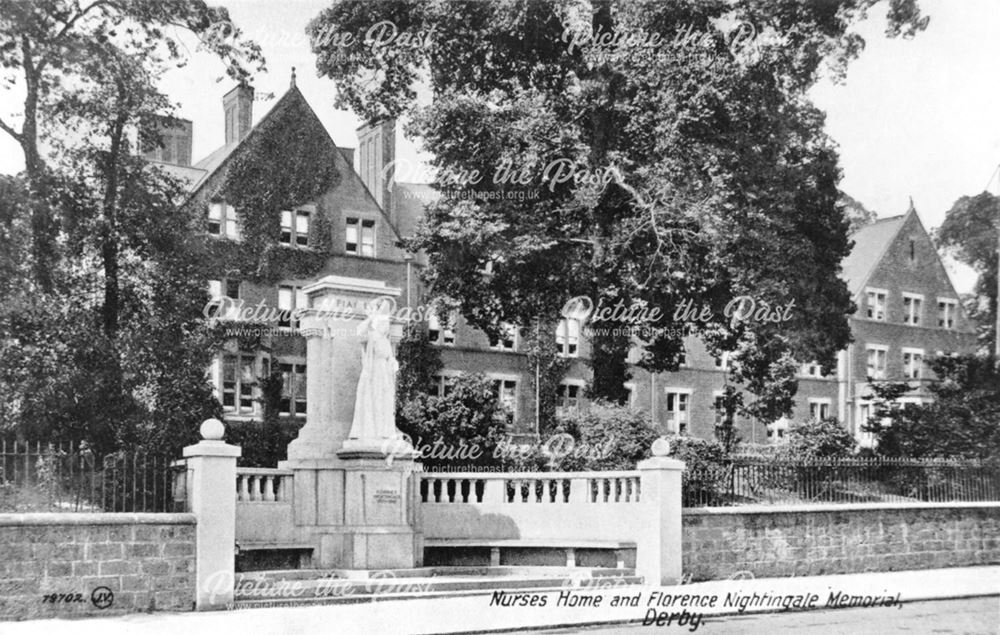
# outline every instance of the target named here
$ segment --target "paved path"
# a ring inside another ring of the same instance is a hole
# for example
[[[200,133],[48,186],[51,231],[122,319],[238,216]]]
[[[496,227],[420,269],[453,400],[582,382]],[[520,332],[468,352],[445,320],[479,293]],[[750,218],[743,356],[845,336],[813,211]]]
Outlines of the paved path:
[[[815,625],[815,631],[853,634],[882,632],[898,618],[928,609],[928,616],[935,613],[934,604],[925,601],[1000,595],[1000,566],[806,577],[705,582],[671,587],[617,587],[594,590],[527,590],[524,594],[545,596],[546,606],[498,606],[490,593],[433,599],[391,600],[335,605],[248,609],[194,613],[137,614],[119,617],[0,623],[0,635],[224,635],[231,633],[245,635],[407,635],[543,629],[549,626],[565,625],[571,633],[582,629],[571,625],[619,624],[641,620],[647,613],[649,600],[656,595],[718,597],[717,607],[704,609],[699,632],[759,632],[771,635],[774,616],[791,621],[791,627],[804,633],[809,622]],[[822,607],[832,592],[852,595],[899,596],[903,607],[823,610],[797,614],[775,614],[772,609],[750,606],[742,616],[732,615],[736,610],[722,606],[726,596],[798,596],[814,594],[820,599],[816,606]],[[973,618],[973,624],[944,621],[944,628],[958,628],[958,632],[997,633],[996,622],[981,624]],[[568,592],[577,600],[583,595],[604,597],[602,606],[559,606],[559,597]],[[638,596],[638,602],[631,607],[610,607],[614,596]],[[906,633],[935,633],[935,629],[915,618]],[[839,628],[823,621],[857,614],[856,621]],[[688,633],[691,628],[674,625],[657,629],[663,633]],[[997,596],[980,601],[997,605]],[[735,625],[731,631],[716,630]],[[955,613],[955,620],[967,618]],[[995,627],[983,632],[982,626]]]
[[[885,633],[989,635],[1000,633],[1000,599],[991,597],[967,599],[930,601],[908,604],[899,610],[850,609],[707,618],[696,631],[708,635],[780,635],[788,633],[817,634],[880,635]],[[629,626],[538,630],[523,632],[550,635],[577,633],[584,635],[637,635],[643,633],[665,633],[675,629],[660,626]],[[686,628],[676,628],[677,633],[691,632]]]

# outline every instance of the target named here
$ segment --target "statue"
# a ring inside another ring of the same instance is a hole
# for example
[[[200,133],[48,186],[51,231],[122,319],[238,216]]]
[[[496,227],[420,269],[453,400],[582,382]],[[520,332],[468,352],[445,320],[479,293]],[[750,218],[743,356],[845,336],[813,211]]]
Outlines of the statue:
[[[395,426],[395,377],[398,367],[389,337],[391,303],[385,299],[380,299],[366,309],[366,317],[357,328],[356,333],[363,341],[362,365],[358,384],[352,425],[348,438],[361,440],[397,438],[402,434]]]

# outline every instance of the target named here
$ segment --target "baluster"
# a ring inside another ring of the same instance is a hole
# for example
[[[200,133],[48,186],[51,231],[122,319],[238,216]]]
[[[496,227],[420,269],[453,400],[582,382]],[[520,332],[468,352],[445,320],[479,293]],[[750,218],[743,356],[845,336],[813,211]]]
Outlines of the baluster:
[[[280,475],[276,477],[275,488],[275,502],[282,502],[286,500],[286,491],[285,491],[287,479],[286,475]]]
[[[554,502],[558,503],[562,503],[565,501],[564,494],[564,482],[561,478],[554,481],[555,500]]]
[[[589,493],[590,483],[588,478],[571,478],[569,482],[569,503],[584,503],[589,502],[590,497]]]
[[[264,477],[264,502],[275,502],[274,483],[274,476],[269,475]]]
[[[237,500],[244,502],[249,501],[250,497],[248,489],[248,475],[238,475],[239,496]]]

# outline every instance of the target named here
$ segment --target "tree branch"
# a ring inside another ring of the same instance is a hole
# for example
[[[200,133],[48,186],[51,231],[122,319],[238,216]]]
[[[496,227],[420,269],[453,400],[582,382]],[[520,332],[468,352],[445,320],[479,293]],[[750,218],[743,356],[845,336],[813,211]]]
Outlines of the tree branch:
[[[22,134],[13,129],[13,128],[1,119],[0,120],[0,130],[2,130],[13,138],[20,144],[23,138]]]

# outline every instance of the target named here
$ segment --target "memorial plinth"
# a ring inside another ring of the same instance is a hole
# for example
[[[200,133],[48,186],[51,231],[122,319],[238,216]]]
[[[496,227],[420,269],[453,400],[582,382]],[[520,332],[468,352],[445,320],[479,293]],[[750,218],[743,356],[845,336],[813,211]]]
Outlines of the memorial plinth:
[[[314,544],[313,567],[358,569],[419,567],[422,560],[422,536],[416,531],[418,498],[414,473],[422,470],[411,447],[392,432],[366,438],[350,438],[365,344],[357,329],[376,307],[395,302],[401,291],[378,281],[332,276],[327,276],[304,288],[309,308],[300,319],[300,331],[307,341],[307,422],[288,447],[288,459],[281,466],[294,471],[294,518],[303,540]],[[403,324],[390,315],[388,335],[393,343],[400,339]],[[393,403],[393,393],[383,397]]]

